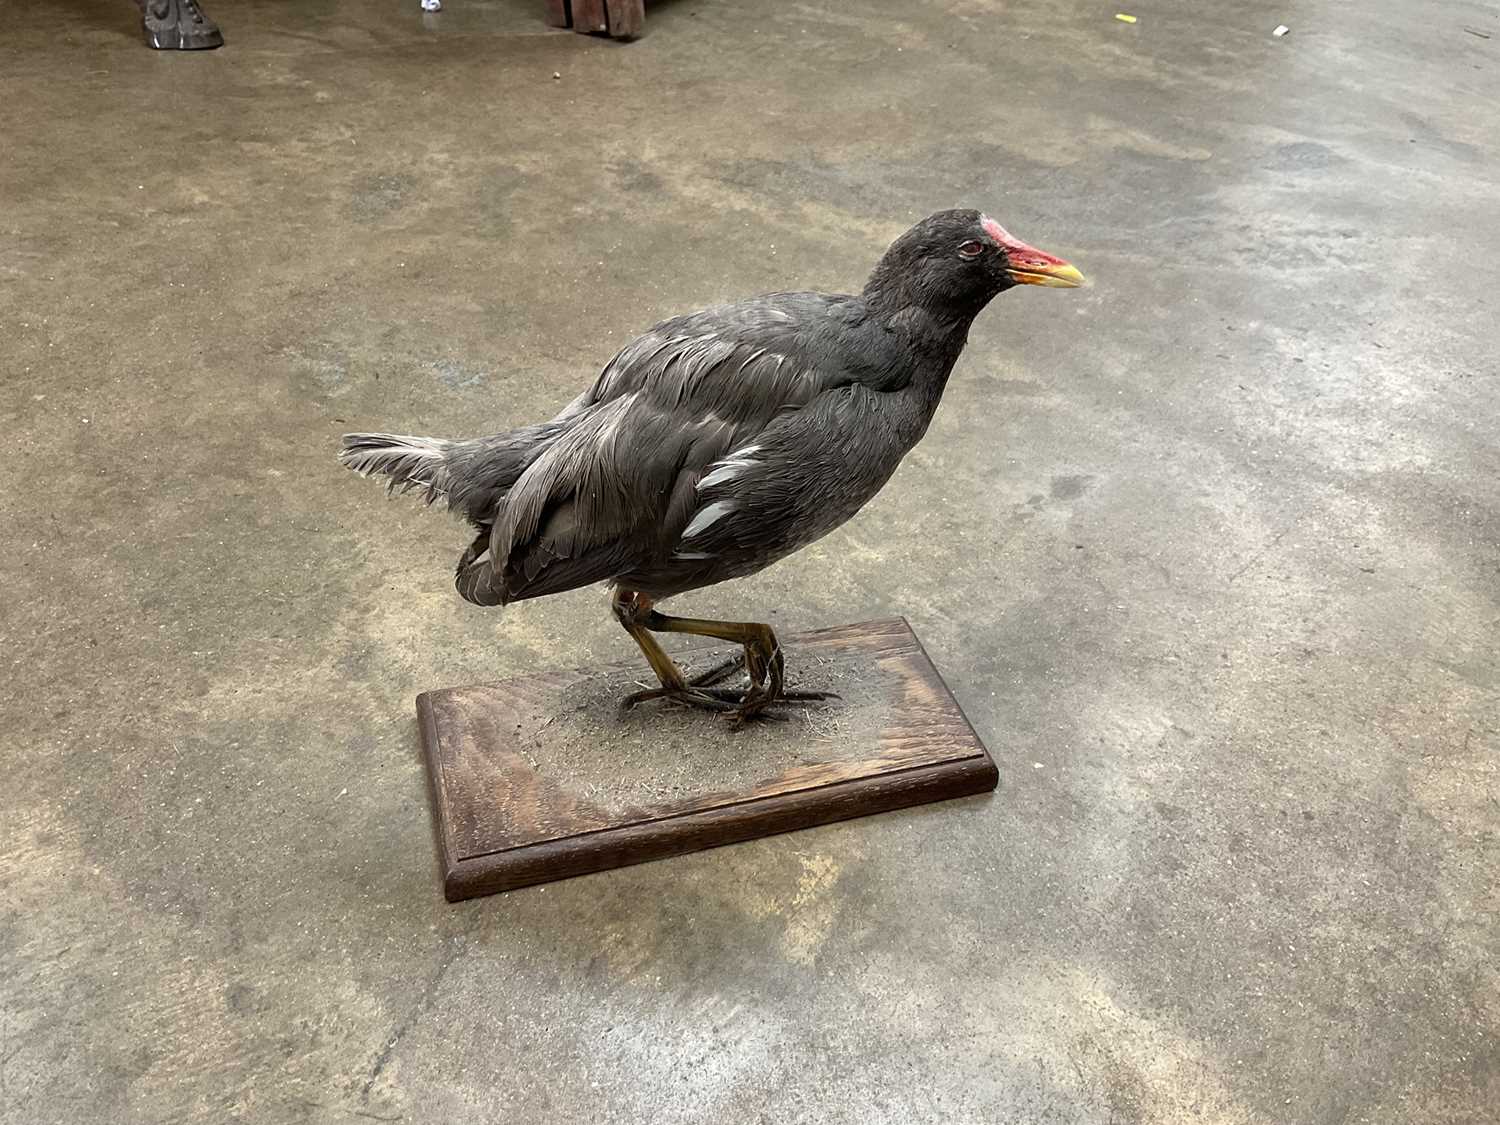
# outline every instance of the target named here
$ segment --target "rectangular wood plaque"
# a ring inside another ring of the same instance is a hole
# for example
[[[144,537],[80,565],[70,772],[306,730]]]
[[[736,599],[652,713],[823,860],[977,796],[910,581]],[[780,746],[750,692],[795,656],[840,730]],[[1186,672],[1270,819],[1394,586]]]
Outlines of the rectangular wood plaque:
[[[737,729],[719,715],[652,701],[622,713],[617,701],[640,686],[655,686],[642,660],[592,669],[535,673],[502,682],[422,693],[416,700],[446,897],[454,901],[834,821],[994,789],[999,778],[994,764],[904,618],[813,631],[785,641],[789,687],[838,692],[839,699],[778,709],[784,721],[757,720]],[[730,650],[715,649],[694,660],[688,675],[725,657]]]

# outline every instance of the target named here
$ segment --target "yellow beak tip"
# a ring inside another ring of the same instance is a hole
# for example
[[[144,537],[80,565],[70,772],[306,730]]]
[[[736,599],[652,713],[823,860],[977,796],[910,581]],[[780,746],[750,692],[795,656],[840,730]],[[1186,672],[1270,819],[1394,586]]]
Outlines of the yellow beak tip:
[[[1061,288],[1079,288],[1089,284],[1087,280],[1077,268],[1068,263],[1060,263],[1043,269],[1021,270],[1010,270],[1010,276],[1016,283]]]

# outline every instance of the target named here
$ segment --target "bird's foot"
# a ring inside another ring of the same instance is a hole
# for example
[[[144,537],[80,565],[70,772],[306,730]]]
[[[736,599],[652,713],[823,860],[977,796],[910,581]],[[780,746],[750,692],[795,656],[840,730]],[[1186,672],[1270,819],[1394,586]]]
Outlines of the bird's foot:
[[[143,29],[147,43],[155,49],[180,50],[212,49],[223,45],[223,36],[216,24],[202,11],[197,0],[143,0]]]
[[[736,727],[753,718],[767,718],[782,719],[785,717],[771,712],[770,708],[780,707],[809,702],[819,702],[840,698],[837,693],[816,691],[793,691],[783,690],[773,693],[757,685],[742,693],[726,692],[714,694],[739,695],[739,706],[728,717]]]
[[[818,702],[839,698],[836,693],[812,691],[784,691],[772,697],[762,689],[741,690],[698,686],[696,680],[682,688],[662,687],[635,692],[621,700],[621,710],[628,710],[644,702],[659,699],[724,714],[735,726],[755,717],[779,719],[784,717],[771,712],[770,708],[809,702]]]
[[[730,677],[745,670],[745,658],[743,654],[737,654],[697,675],[688,681],[690,687],[707,687],[718,684]]]
[[[720,712],[730,712],[736,709],[734,702],[719,698],[720,692],[707,691],[689,686],[679,687],[662,687],[635,692],[622,699],[620,706],[622,710],[629,710],[644,702],[660,699],[698,708]]]

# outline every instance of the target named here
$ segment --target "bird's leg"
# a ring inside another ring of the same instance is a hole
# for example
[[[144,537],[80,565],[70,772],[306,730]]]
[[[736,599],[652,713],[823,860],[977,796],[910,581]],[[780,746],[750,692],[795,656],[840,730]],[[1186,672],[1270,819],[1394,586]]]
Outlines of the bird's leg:
[[[776,703],[827,700],[833,693],[819,692],[787,692],[784,687],[784,656],[778,639],[770,625],[750,622],[729,622],[668,616],[648,608],[639,621],[646,629],[656,632],[676,632],[709,637],[741,644],[744,648],[744,666],[751,680],[751,687],[744,693],[698,690],[719,699],[738,699],[734,717],[742,720],[758,714]],[[708,676],[720,672],[716,667]]]
[[[665,698],[712,710],[723,711],[736,711],[735,704],[703,691],[688,683],[677,665],[655,640],[642,622],[644,617],[653,612],[651,599],[642,594],[621,589],[614,593],[611,604],[616,617],[639,646],[661,684],[660,688],[633,693],[622,701],[622,707],[628,708],[650,699]]]

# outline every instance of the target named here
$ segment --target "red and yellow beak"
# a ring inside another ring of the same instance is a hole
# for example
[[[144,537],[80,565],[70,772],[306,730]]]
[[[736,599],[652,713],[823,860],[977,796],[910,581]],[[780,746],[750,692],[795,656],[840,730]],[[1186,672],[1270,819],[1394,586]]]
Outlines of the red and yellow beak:
[[[1027,244],[1011,235],[992,219],[984,215],[981,220],[985,233],[1004,249],[1008,263],[1007,273],[1015,283],[1064,288],[1076,288],[1086,284],[1086,280],[1079,270],[1067,262]]]

